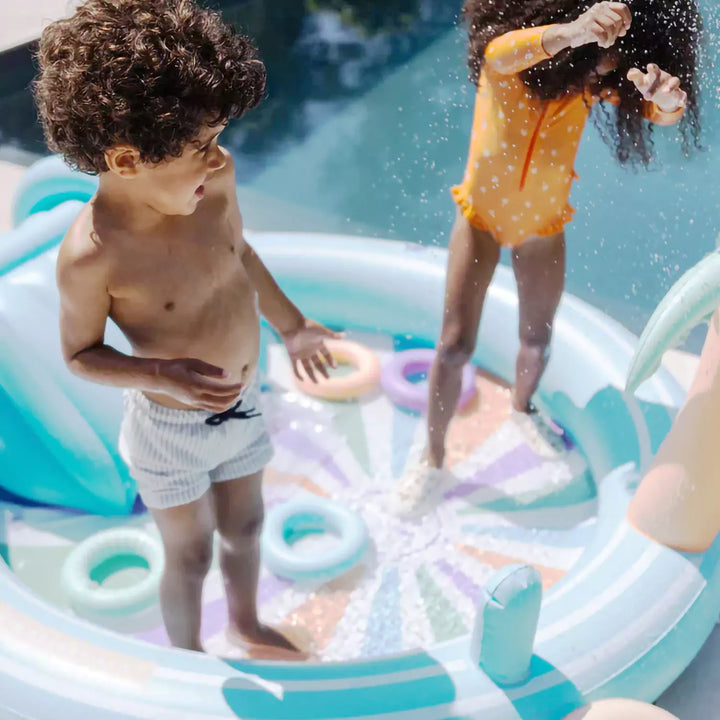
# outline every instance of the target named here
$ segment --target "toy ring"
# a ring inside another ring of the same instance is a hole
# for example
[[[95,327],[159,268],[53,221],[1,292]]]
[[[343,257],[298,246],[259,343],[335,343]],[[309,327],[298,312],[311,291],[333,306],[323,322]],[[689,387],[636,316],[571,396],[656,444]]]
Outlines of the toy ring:
[[[419,413],[427,412],[428,402],[428,392],[426,383],[414,383],[408,380],[408,376],[428,372],[436,354],[436,350],[428,349],[412,349],[395,354],[382,370],[381,381],[383,389],[395,404],[404,409]],[[458,407],[463,408],[475,395],[477,391],[474,380],[474,374],[471,366],[467,365],[463,368],[461,393]]]
[[[369,349],[355,342],[339,340],[330,340],[326,343],[329,350],[339,365],[349,365],[355,368],[350,374],[329,378],[319,377],[318,382],[314,383],[308,379],[302,369],[303,377],[302,382],[295,377],[295,384],[297,388],[306,394],[328,400],[337,401],[354,399],[374,388],[378,384],[380,377],[380,364],[375,354]]]
[[[361,558],[367,546],[368,532],[363,519],[357,514],[338,502],[313,497],[287,502],[272,509],[266,518],[262,535],[263,561],[270,571],[279,576],[296,580],[319,578],[328,579],[340,575],[355,565]],[[331,532],[339,538],[337,543],[327,550],[305,555],[293,551],[292,540],[312,532]]]
[[[76,546],[65,561],[61,578],[62,586],[73,610],[80,616],[131,614],[143,610],[157,600],[160,581],[164,565],[164,556],[160,542],[145,532],[132,528],[118,528],[97,533]],[[107,560],[122,555],[135,555],[147,560],[149,573],[133,586],[121,588],[108,588],[100,586],[91,579],[91,573]]]

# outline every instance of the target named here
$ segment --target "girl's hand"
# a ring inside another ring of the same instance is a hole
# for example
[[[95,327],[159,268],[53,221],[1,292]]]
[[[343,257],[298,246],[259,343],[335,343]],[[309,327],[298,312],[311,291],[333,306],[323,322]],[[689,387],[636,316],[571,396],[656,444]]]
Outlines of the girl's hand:
[[[655,63],[647,64],[647,73],[643,73],[639,68],[633,68],[627,72],[627,77],[639,90],[646,101],[652,101],[662,112],[674,112],[686,106],[687,95],[681,88],[679,79],[662,70]]]
[[[575,48],[586,44],[595,43],[602,48],[609,48],[616,42],[617,38],[625,36],[631,24],[631,14],[629,8],[624,3],[603,1],[598,3],[590,8],[574,21],[567,25],[569,46]]]
[[[305,319],[300,327],[283,335],[282,337],[291,360],[295,375],[299,380],[303,379],[299,369],[299,364],[303,367],[308,378],[313,382],[317,382],[316,371],[326,378],[330,377],[326,366],[335,368],[336,364],[325,343],[327,339],[342,339],[343,334],[334,332],[311,320]]]

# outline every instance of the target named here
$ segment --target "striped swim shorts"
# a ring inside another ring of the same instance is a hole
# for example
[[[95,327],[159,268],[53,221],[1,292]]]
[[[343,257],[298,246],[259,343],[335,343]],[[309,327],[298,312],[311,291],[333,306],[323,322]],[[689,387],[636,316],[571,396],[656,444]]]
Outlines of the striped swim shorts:
[[[141,498],[147,507],[161,509],[187,504],[201,497],[214,483],[247,476],[262,470],[272,457],[273,449],[264,419],[259,409],[260,393],[256,384],[249,387],[230,410],[216,414],[201,410],[182,410],[169,408],[154,402],[136,389],[127,389],[124,394],[124,412],[119,441],[119,451],[138,487]]]

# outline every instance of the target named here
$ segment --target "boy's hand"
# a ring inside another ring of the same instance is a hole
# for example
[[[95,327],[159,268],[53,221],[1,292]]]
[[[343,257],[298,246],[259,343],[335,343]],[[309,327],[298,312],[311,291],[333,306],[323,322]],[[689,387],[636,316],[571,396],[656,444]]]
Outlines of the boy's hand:
[[[631,14],[629,8],[624,3],[603,1],[598,3],[590,8],[574,21],[567,25],[569,46],[575,48],[586,44],[595,43],[602,48],[609,48],[616,42],[617,38],[625,36],[631,25]]]
[[[229,383],[219,381],[227,375],[223,369],[197,359],[186,358],[159,361],[157,391],[164,393],[185,404],[215,413],[222,412],[233,406],[243,387],[243,383]]]
[[[647,67],[647,73],[643,73],[639,68],[633,68],[627,72],[627,79],[633,83],[641,93],[646,101],[651,101],[661,110],[665,112],[674,112],[686,106],[687,94],[680,88],[680,79],[662,70],[655,63],[649,63]]]
[[[297,329],[281,335],[290,357],[295,375],[299,380],[303,379],[298,367],[301,363],[308,378],[313,382],[317,383],[316,370],[325,378],[329,377],[327,366],[334,368],[338,366],[325,344],[326,339],[341,339],[344,334],[334,332],[314,321],[304,318],[301,326]]]

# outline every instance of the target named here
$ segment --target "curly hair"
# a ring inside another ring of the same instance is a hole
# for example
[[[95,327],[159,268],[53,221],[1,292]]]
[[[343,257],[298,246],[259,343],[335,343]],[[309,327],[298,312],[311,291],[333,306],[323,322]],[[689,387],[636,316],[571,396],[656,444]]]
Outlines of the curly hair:
[[[265,92],[266,72],[251,41],[225,24],[217,12],[198,7],[193,0],[86,0],[71,17],[52,23],[43,31],[38,48],[39,73],[34,85],[36,103],[50,150],[61,153],[70,165],[87,173],[106,172],[105,151],[122,142],[137,148],[144,162],[155,163],[181,155],[187,142],[193,140],[204,125],[215,125],[240,116],[260,102]]]
[[[700,146],[700,123],[698,69],[698,47],[702,29],[702,19],[695,0],[624,0],[632,12],[632,25],[626,36],[619,38],[612,48],[603,49],[593,44],[563,51],[552,58],[521,73],[522,81],[541,100],[557,99],[563,95],[581,93],[588,86],[597,91],[606,88],[614,88],[620,99],[615,114],[604,109],[592,115],[603,139],[621,164],[648,166],[652,158],[652,125],[644,121],[642,115],[642,96],[625,75],[633,66],[644,70],[651,61],[679,79],[687,95],[687,106],[680,128],[682,147],[686,155]],[[486,46],[492,39],[512,30],[550,24],[570,22],[596,3],[591,0],[465,0],[461,17],[468,22],[469,45],[468,60],[470,82],[477,84],[483,65]],[[596,69],[601,60],[608,55],[616,64],[615,69],[603,76],[597,76]]]

